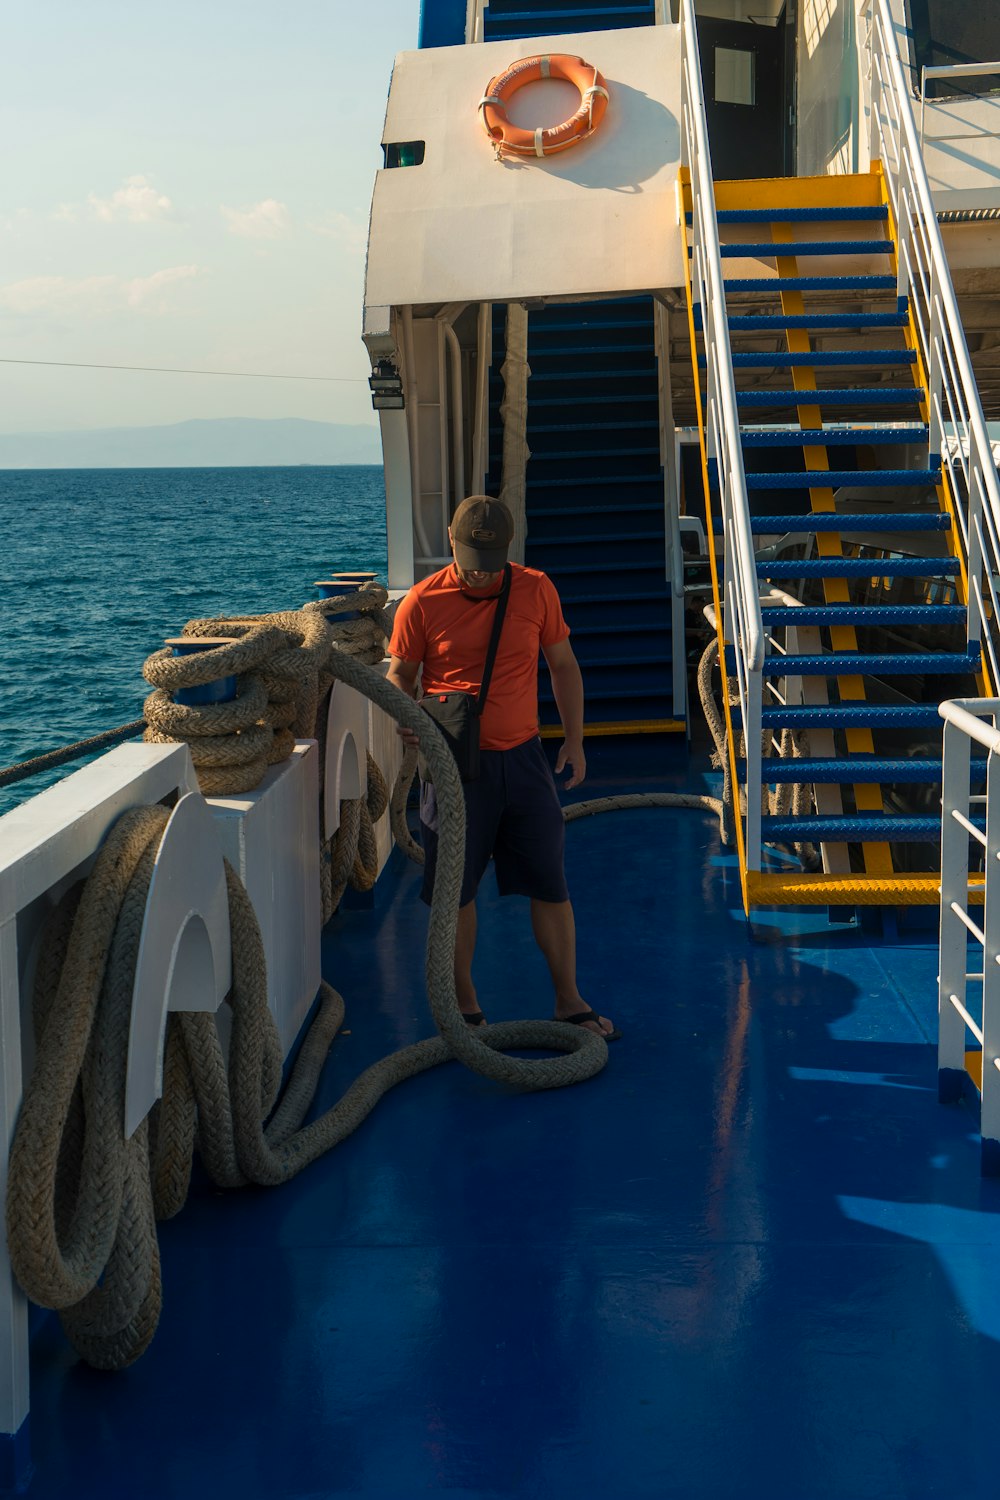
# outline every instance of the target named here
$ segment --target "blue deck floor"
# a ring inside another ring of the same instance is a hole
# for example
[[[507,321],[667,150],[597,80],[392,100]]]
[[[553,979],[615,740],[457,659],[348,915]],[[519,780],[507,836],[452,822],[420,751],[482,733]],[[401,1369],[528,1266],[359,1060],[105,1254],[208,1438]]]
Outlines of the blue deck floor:
[[[980,1178],[973,1116],[936,1103],[934,1037],[936,944],[930,931],[885,946],[815,915],[759,920],[752,941],[742,915],[736,871],[709,816],[675,811],[608,814],[568,828],[568,866],[579,924],[582,992],[624,1029],[598,1079],[569,1090],[518,1097],[451,1064],[399,1087],[346,1145],[285,1188],[226,1195],[201,1187],[179,1219],[162,1227],[165,1316],[149,1353],[125,1375],[100,1376],[79,1365],[50,1318],[33,1343],[33,1497],[312,1499],[337,1496],[407,1497],[682,1497],[686,1500],[825,1500],[998,1494],[992,1428],[1000,1389],[1000,1185]],[[326,971],[348,1000],[348,1022],[324,1079],[324,1105],[370,1060],[429,1032],[422,990],[424,911],[409,867],[374,911],[346,910],[327,929]],[[480,1000],[491,1019],[549,1014],[546,974],[531,942],[524,903],[481,896]],[[614,750],[595,751],[590,794],[615,781]],[[680,782],[676,752],[652,779]]]

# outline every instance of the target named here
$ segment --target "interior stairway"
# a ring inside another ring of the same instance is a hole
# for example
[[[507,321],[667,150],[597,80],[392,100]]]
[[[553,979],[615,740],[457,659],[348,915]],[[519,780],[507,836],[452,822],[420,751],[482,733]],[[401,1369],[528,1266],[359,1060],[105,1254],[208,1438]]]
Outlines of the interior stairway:
[[[586,731],[589,735],[685,730],[684,705],[673,703],[671,599],[667,576],[663,471],[660,459],[659,390],[651,297],[543,305],[530,309],[526,500],[527,532],[525,564],[546,571],[558,588],[584,678]],[[656,23],[655,0],[492,0],[485,12],[484,41],[535,37]],[[490,461],[486,489],[499,494],[502,476],[501,369],[504,353],[505,308],[495,307],[490,395]],[[558,714],[545,672],[539,684],[542,733],[557,733]]]
[[[795,815],[769,807],[762,816],[763,870],[744,870],[747,905],[903,905],[938,901],[942,727],[936,705],[947,697],[986,693],[979,648],[967,639],[967,577],[939,455],[928,452],[926,372],[920,366],[905,299],[898,299],[895,231],[880,172],[857,176],[716,183],[716,200],[744,467],[754,535],[766,646],[762,717],[765,790],[793,782],[810,787],[808,810]],[[706,458],[709,523],[718,536],[716,473]],[[692,307],[696,379],[704,379],[703,331]],[[798,759],[775,756],[784,731],[799,732]],[[817,850],[823,869],[807,871],[791,851]],[[730,711],[730,746],[740,731],[738,706]],[[745,766],[733,753],[734,773],[742,782]]]

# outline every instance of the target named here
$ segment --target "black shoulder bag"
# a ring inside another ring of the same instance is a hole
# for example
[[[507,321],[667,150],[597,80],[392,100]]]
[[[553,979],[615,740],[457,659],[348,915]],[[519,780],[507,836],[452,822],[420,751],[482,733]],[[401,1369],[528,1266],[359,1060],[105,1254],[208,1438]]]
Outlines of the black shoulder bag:
[[[511,586],[511,566],[507,564],[504,571],[504,581],[497,602],[479,696],[460,691],[424,696],[419,704],[436,723],[452,751],[463,781],[477,780],[480,773],[480,719],[485,706]],[[431,780],[425,759],[421,754],[418,761],[421,780]]]

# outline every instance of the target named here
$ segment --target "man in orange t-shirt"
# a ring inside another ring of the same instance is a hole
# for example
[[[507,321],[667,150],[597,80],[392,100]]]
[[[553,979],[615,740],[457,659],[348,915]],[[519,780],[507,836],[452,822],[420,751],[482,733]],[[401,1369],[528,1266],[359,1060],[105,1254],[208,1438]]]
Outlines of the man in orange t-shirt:
[[[480,721],[481,767],[479,779],[463,783],[466,808],[466,847],[455,956],[455,980],[460,1009],[471,1026],[485,1025],[472,977],[476,932],[475,893],[492,857],[500,895],[517,894],[530,897],[533,934],[549,966],[555,993],[555,1019],[586,1026],[611,1041],[620,1033],[587,1005],[577,989],[575,924],[564,873],[564,823],[556,785],[538,734],[538,655],[545,654],[566,738],[556,760],[555,773],[570,767],[569,789],[582,783],[587,770],[583,746],[583,685],[557,592],[545,573],[511,563],[510,592],[485,708]],[[400,603],[394,620],[388,680],[414,698],[421,673],[423,694],[463,691],[478,696],[513,529],[511,513],[499,500],[474,495],[458,506],[448,532],[454,563],[415,585]],[[422,782],[420,814],[425,855],[423,900],[431,901],[437,850],[437,804],[433,784]],[[399,730],[407,744],[419,742],[413,731]]]

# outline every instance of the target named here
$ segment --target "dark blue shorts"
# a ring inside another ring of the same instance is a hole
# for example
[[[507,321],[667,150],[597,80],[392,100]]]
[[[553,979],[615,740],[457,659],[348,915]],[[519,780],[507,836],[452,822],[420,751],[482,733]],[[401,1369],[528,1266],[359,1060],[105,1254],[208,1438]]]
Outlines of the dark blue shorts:
[[[492,857],[500,895],[522,895],[554,903],[570,899],[564,873],[564,821],[555,781],[538,736],[510,750],[481,752],[480,779],[463,784],[466,810],[465,864],[460,902],[463,906],[472,901]],[[420,815],[425,861],[422,899],[430,904],[436,862],[438,815],[435,787],[430,783],[421,783]]]

